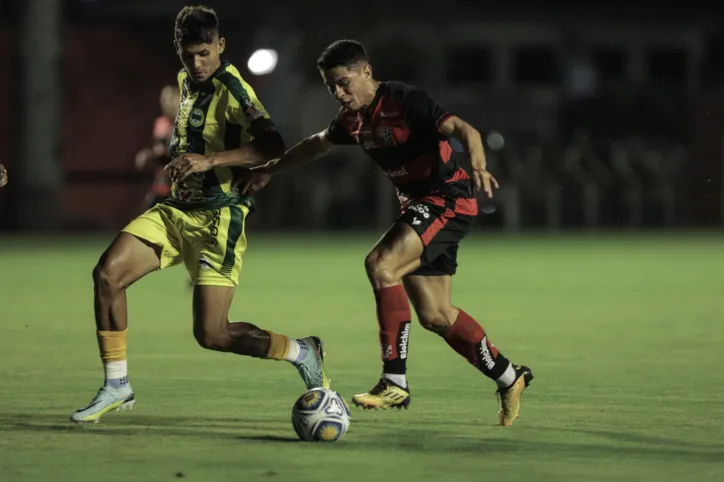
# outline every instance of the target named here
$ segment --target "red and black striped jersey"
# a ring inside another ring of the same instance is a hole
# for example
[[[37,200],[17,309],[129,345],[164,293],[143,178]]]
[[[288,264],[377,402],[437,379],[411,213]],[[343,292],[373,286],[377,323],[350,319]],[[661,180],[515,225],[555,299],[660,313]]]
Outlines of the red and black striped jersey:
[[[386,174],[397,188],[399,198],[403,206],[410,200],[419,200],[429,198],[442,198],[455,199],[458,212],[462,214],[477,215],[477,207],[469,175],[460,165],[458,153],[454,152],[448,140],[441,132],[441,127],[452,115],[440,106],[424,91],[400,82],[384,82],[379,85],[373,101],[366,110],[354,113],[341,109],[327,129],[327,138],[331,143],[344,145],[359,144]]]

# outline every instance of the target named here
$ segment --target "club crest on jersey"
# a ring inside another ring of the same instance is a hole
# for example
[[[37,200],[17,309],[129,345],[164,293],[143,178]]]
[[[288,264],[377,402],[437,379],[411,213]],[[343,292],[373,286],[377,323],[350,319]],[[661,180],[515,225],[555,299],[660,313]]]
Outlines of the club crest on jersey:
[[[250,121],[253,121],[260,118],[265,116],[267,113],[259,109],[252,103],[250,99],[245,99],[244,104],[244,110],[246,115]]]
[[[197,128],[203,125],[205,120],[205,115],[202,109],[198,108],[194,108],[191,112],[189,116],[189,124],[192,126]]]
[[[386,144],[391,144],[393,139],[393,135],[392,131],[387,125],[381,125],[377,128],[376,133],[377,137],[382,140]]]

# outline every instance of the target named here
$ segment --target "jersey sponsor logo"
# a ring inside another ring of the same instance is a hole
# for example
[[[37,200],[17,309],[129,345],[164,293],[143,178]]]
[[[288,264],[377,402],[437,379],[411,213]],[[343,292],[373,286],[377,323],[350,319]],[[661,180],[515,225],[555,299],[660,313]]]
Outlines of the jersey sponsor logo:
[[[203,110],[199,108],[194,108],[191,112],[189,116],[189,124],[194,127],[197,128],[203,125],[205,120],[205,115]]]
[[[391,179],[402,177],[409,175],[408,171],[403,167],[401,168],[396,170],[386,171],[387,176]]]
[[[391,112],[380,112],[380,117],[385,118],[399,117],[399,112],[395,111]]]
[[[366,150],[374,149],[379,147],[375,140],[373,136],[373,132],[370,128],[366,128],[366,127],[359,130],[357,134],[354,136],[359,144]]]

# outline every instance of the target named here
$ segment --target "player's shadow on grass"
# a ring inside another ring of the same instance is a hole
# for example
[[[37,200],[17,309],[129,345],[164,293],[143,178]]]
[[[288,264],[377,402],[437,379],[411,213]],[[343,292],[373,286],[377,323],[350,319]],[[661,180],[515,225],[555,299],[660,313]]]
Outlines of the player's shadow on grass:
[[[289,436],[265,435],[243,435],[235,437],[242,440],[262,442],[282,442],[301,443],[302,441],[298,438]]]
[[[132,434],[156,432],[162,434],[171,434],[175,432],[182,434],[201,434],[206,433],[218,435],[217,430],[243,430],[264,431],[265,429],[292,426],[284,420],[277,418],[214,418],[192,417],[172,417],[149,415],[119,414],[111,414],[98,424],[74,424],[65,416],[49,414],[16,414],[0,413],[0,431],[71,431],[89,429],[89,433],[105,433],[112,434],[127,433]]]
[[[287,422],[276,418],[258,419],[232,419],[188,417],[171,417],[127,414],[116,418],[112,416],[98,424],[74,424],[65,417],[47,414],[16,414],[0,413],[0,432],[60,432],[95,435],[124,436],[145,434],[188,437],[213,438],[223,437],[238,440],[244,440],[260,442],[301,442],[297,437],[258,433],[270,430],[279,430],[288,426]],[[245,434],[240,432],[256,432],[256,434]]]

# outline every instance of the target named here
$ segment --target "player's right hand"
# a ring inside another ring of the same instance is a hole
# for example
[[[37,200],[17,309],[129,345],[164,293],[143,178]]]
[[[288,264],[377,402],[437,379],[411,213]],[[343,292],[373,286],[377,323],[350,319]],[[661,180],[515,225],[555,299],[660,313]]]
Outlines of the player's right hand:
[[[6,168],[1,164],[0,165],[0,188],[4,187],[7,183],[8,181],[8,177]]]

